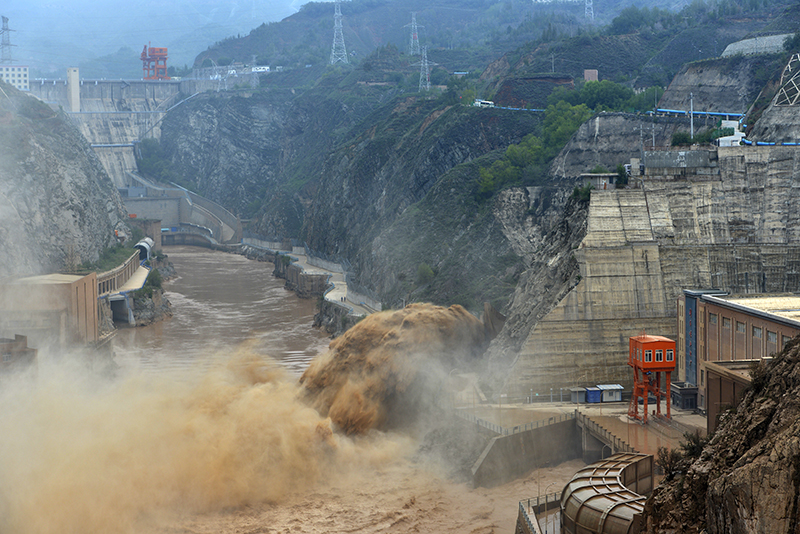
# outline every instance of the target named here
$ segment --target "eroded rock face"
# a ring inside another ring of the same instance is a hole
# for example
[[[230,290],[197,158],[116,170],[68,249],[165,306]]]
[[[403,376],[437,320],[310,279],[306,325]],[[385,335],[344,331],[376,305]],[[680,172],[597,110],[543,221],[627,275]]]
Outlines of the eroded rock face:
[[[746,392],[740,406],[724,414],[716,431],[698,459],[691,463],[684,474],[662,485],[646,503],[648,533],[699,533],[704,531],[710,534],[781,533],[796,533],[800,527],[800,423],[800,345],[795,339],[775,360],[768,364],[766,374],[755,378],[753,387]]]
[[[63,270],[67,264],[96,261],[101,250],[115,242],[114,231],[125,226],[126,212],[115,188],[89,145],[65,115],[54,111],[43,103],[4,84],[0,84],[7,96],[0,99],[0,242],[4,248],[0,259],[0,269],[4,276],[32,275]]]

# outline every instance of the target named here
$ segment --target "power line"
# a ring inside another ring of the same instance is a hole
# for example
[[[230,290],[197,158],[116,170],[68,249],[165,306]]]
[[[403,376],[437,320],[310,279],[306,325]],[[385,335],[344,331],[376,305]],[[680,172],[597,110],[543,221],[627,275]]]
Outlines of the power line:
[[[421,50],[422,57],[420,62],[413,64],[420,66],[419,92],[430,90],[430,67],[438,65],[437,63],[428,61],[427,54],[427,46],[423,46]]]
[[[335,3],[334,30],[334,35],[330,60],[330,64],[332,65],[338,62],[349,63],[344,41],[342,27],[342,17],[340,5],[340,0],[336,0]]]
[[[411,23],[404,26],[405,27],[411,27],[411,32],[409,48],[409,55],[420,55],[420,48],[418,36],[418,29],[425,26],[418,25],[416,19],[416,12],[412,12],[412,19]]]
[[[2,15],[2,28],[0,31],[0,42],[2,43],[0,46],[0,62],[6,64],[10,64],[15,61],[12,59],[11,48],[13,46],[10,42],[10,32],[15,30],[10,30],[8,26],[9,19]]]

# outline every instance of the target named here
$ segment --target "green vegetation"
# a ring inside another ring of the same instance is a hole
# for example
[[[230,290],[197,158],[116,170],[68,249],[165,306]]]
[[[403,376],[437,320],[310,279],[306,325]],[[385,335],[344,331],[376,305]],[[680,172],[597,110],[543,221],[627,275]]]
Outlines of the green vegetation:
[[[125,262],[136,250],[133,246],[134,241],[131,246],[126,246],[121,244],[117,244],[111,247],[104,249],[99,259],[95,262],[82,263],[78,270],[81,272],[104,272],[116,268]],[[134,240],[129,240],[128,243],[130,243]]]
[[[154,290],[162,288],[162,277],[157,268],[151,268],[145,283],[142,288],[131,293],[134,299],[148,298],[152,298]]]
[[[580,126],[591,117],[591,111],[584,103],[574,106],[562,100],[547,107],[540,137],[529,133],[519,145],[511,145],[506,149],[504,157],[495,161],[489,168],[481,168],[474,198],[480,202],[487,200],[500,190],[511,186],[542,183],[545,178],[545,171],[547,166]]]
[[[573,189],[572,198],[576,199],[582,202],[589,202],[593,188],[592,184],[588,183],[582,187],[577,186]]]
[[[573,89],[562,87],[556,88],[548,98],[548,103],[556,103],[563,100],[573,105],[584,104],[595,112],[606,111],[646,111],[655,109],[657,101],[664,92],[660,87],[651,87],[637,94],[628,86],[608,80],[584,82]]]
[[[183,178],[180,173],[175,170],[174,166],[167,153],[162,147],[158,140],[151,138],[145,138],[138,145],[137,156],[136,161],[139,172],[145,176],[150,177],[163,183],[168,183],[173,182],[187,188],[191,188],[192,184]]]
[[[417,271],[417,284],[421,286],[429,284],[434,278],[435,274],[432,268],[428,264],[423,262],[419,264]]]
[[[135,245],[145,237],[141,229],[132,226],[131,231],[131,236],[122,244],[118,243],[113,246],[105,248],[101,253],[99,259],[95,262],[86,262],[80,265],[78,272],[96,272],[101,273],[115,268],[123,264],[136,250]]]
[[[733,135],[734,131],[733,128],[715,128],[698,133],[695,137],[691,137],[689,132],[683,131],[678,131],[674,133],[671,139],[671,146],[683,146],[695,144],[708,144],[721,137]]]

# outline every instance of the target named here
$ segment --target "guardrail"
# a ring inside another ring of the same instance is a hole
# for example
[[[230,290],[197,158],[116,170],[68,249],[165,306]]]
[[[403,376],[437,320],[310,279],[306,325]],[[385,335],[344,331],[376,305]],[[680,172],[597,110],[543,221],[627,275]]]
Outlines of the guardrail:
[[[133,275],[140,265],[139,258],[139,251],[137,250],[121,265],[111,270],[97,274],[98,292],[98,296],[117,291],[118,288],[123,286]]]
[[[628,452],[637,453],[638,451],[606,429],[583,414],[576,412],[578,424],[584,426],[611,446],[613,453],[624,452]]]
[[[541,496],[533,497],[526,500],[519,501],[519,513],[518,526],[523,527],[523,532],[527,526],[526,534],[541,534],[542,532],[537,515],[560,506],[561,492],[555,492]]]
[[[497,434],[506,436],[538,428],[573,419],[576,417],[575,412],[553,416],[547,419],[518,425],[511,428],[506,428],[477,417],[471,414],[466,414],[456,410],[455,412],[457,416],[469,422],[472,422]]]

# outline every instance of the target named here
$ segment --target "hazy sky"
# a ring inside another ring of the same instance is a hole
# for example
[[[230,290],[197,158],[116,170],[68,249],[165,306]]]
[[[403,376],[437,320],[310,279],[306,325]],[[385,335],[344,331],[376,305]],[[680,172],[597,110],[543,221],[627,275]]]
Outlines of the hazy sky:
[[[100,2],[93,0],[13,0],[0,7],[0,14],[9,18],[10,37],[13,45],[12,58],[37,70],[61,72],[86,60],[114,53],[125,46],[139,54],[145,44],[169,47],[171,65],[191,64],[197,54],[215,42],[231,35],[245,34],[262,23],[280,20],[294,13],[307,0],[119,0]]]

